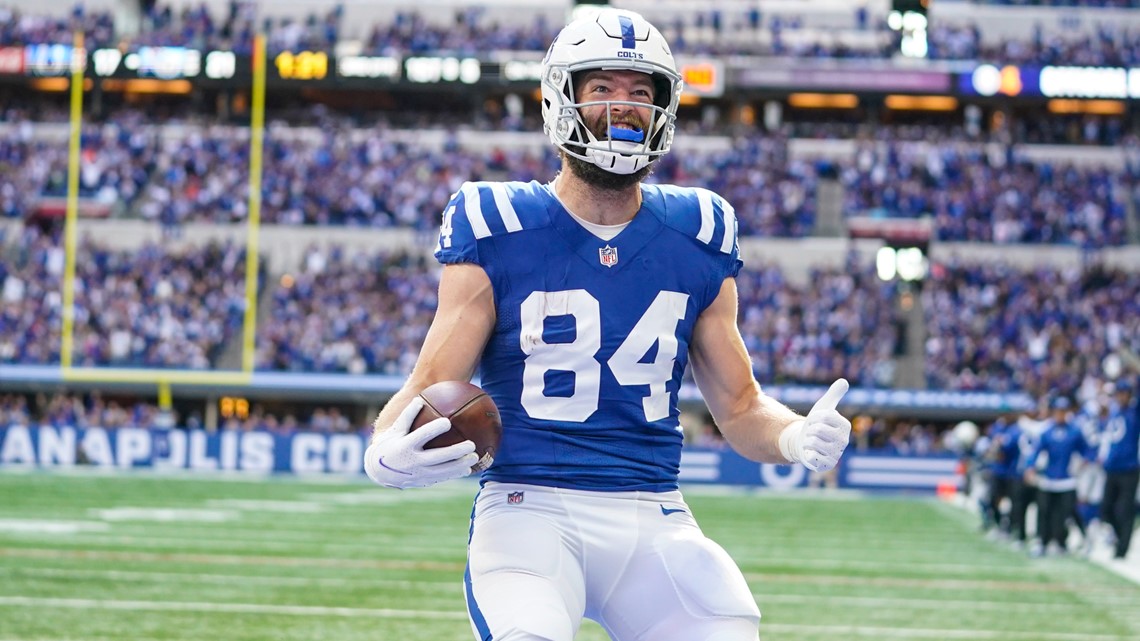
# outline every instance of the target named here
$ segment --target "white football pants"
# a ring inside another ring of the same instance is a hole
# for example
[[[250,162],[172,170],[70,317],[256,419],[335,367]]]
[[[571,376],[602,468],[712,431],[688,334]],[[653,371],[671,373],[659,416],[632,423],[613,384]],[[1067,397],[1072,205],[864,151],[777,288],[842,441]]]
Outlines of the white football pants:
[[[726,551],[702,534],[680,492],[596,492],[516,484],[487,483],[475,500],[465,580],[468,611],[475,637],[481,641],[572,641],[584,617],[598,622],[615,641],[757,641],[760,612],[743,576]]]

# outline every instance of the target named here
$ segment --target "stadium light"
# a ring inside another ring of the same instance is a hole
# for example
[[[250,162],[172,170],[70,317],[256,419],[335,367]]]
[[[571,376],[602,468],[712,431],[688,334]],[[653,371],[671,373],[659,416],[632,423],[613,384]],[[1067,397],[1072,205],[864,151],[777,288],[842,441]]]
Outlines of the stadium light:
[[[791,93],[787,99],[789,106],[800,108],[849,109],[859,107],[859,98],[854,94],[833,94],[811,93]]]
[[[900,95],[888,95],[884,100],[884,104],[888,109],[899,110],[944,111],[955,111],[958,106],[958,100],[950,96],[940,96],[936,95],[924,96]]]
[[[1050,113],[1065,114],[1077,114],[1081,113],[1105,115],[1123,115],[1126,111],[1126,105],[1124,101],[1112,100],[1088,100],[1066,99],[1052,99],[1047,102],[1046,108]]]
[[[927,58],[929,47],[927,36],[928,20],[927,16],[928,0],[892,0],[891,9],[887,17],[888,28],[901,33],[901,39],[899,45],[899,53],[906,57],[921,58]]]
[[[883,246],[876,252],[876,269],[878,277],[885,282],[897,278],[903,281],[914,282],[923,280],[928,272],[928,261],[922,249],[918,247],[903,247],[897,248],[889,246]]]

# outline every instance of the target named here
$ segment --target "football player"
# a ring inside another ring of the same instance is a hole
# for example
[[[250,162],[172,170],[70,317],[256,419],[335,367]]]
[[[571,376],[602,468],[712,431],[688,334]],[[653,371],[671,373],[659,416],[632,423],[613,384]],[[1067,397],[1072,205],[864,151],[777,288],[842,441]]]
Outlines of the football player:
[[[1102,521],[1112,528],[1114,543],[1113,559],[1124,559],[1128,555],[1136,513],[1137,491],[1140,480],[1140,403],[1135,392],[1136,386],[1140,384],[1140,379],[1122,378],[1114,382],[1112,402],[1098,454],[1098,458],[1103,465],[1106,475],[1101,514]]]
[[[1081,431],[1071,421],[1070,411],[1071,403],[1067,397],[1059,396],[1051,402],[1052,416],[1048,427],[1043,431],[1027,464],[1027,475],[1035,480],[1038,490],[1038,508],[1042,515],[1042,530],[1039,534],[1044,551],[1067,552],[1068,527],[1067,522],[1075,512],[1077,479],[1071,474],[1075,457],[1087,458],[1092,452]],[[1042,462],[1041,470],[1036,464]]]
[[[544,56],[541,85],[544,130],[563,158],[560,173],[549,183],[465,183],[445,207],[436,256],[443,264],[437,312],[411,377],[379,415],[364,466],[374,482],[393,487],[423,486],[466,475],[475,462],[471,442],[425,451],[420,444],[449,428],[446,418],[407,433],[420,405],[416,393],[439,380],[468,380],[476,373],[502,413],[503,439],[474,504],[465,578],[468,612],[476,638],[500,641],[572,641],[584,617],[598,622],[615,641],[756,641],[760,612],[742,574],[724,549],[704,536],[678,489],[682,437],[676,396],[687,364],[719,428],[735,450],[754,461],[802,464],[813,472],[834,469],[849,439],[850,423],[835,410],[848,385],[839,378],[804,417],[764,394],[755,380],[737,324],[736,276],[740,266],[733,208],[708,190],[641,184],[655,162],[671,149],[682,82],[668,44],[657,29],[635,12],[608,9],[566,25]]]

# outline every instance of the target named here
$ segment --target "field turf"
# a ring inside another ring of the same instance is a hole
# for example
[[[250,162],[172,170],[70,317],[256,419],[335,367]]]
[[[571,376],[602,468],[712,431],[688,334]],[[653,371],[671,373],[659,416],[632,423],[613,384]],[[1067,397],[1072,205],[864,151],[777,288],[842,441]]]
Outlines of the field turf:
[[[148,473],[53,473],[0,470],[0,641],[173,641],[320,640],[325,641],[472,640],[461,591],[468,523],[475,483],[458,482],[427,490],[403,492],[372,487],[362,480],[161,476]],[[763,613],[762,638],[766,641],[809,641],[829,639],[1048,641],[1120,641],[1140,639],[1140,587],[1078,557],[1032,559],[979,535],[973,515],[932,498],[742,493],[692,487],[682,489],[702,527],[740,563]],[[587,622],[577,637],[581,641],[606,640],[599,626]]]

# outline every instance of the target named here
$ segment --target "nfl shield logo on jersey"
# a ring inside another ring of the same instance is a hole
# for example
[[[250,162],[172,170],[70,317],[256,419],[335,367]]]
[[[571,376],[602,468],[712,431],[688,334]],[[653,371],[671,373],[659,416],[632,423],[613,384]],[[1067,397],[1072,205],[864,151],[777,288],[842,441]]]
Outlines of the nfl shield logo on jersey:
[[[612,267],[617,264],[618,260],[617,248],[608,245],[599,249],[599,257],[602,265],[608,267]]]
[[[523,490],[518,492],[512,492],[508,493],[507,498],[508,504],[521,504],[524,498],[524,494]]]

